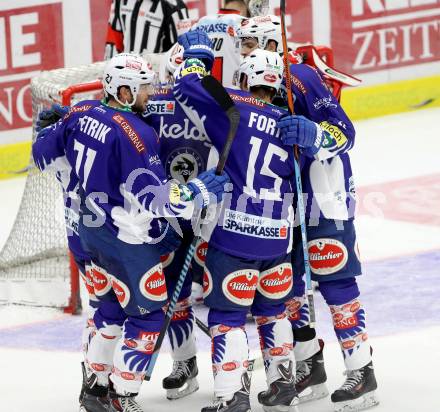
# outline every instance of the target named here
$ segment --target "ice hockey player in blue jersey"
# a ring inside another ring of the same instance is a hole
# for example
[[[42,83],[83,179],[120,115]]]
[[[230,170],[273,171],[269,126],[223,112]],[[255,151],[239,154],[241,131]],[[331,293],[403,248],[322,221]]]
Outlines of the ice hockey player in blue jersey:
[[[168,181],[158,153],[158,139],[154,130],[145,124],[137,113],[144,111],[155,75],[145,61],[136,55],[122,54],[110,60],[104,71],[103,82],[106,98],[102,101],[84,101],[74,106],[64,118],[53,126],[42,129],[33,148],[34,160],[43,168],[57,161],[66,161],[71,166],[79,180],[81,202],[79,233],[82,245],[96,266],[94,287],[100,303],[94,317],[97,330],[90,342],[86,359],[87,381],[81,407],[82,412],[118,411],[122,412],[143,411],[134,399],[139,391],[164,318],[163,308],[167,301],[167,292],[160,257],[174,250],[180,241],[171,227],[174,218],[182,216],[191,217],[193,207],[201,208],[221,199],[228,175],[216,176],[213,171],[206,172],[184,185]]]
[[[75,262],[88,294],[87,320],[82,335],[82,348],[85,359],[88,350],[88,346],[91,335],[95,332],[94,319],[93,321],[94,314],[98,307],[99,303],[95,295],[92,277],[93,272],[91,260],[81,245],[78,232],[80,203],[79,190],[79,180],[76,175],[74,170],[65,160],[65,158],[60,158],[48,165],[36,163],[36,166],[45,171],[53,171],[61,186],[63,194],[65,223],[69,250]],[[55,105],[49,110],[43,110],[40,114],[37,123],[36,132],[38,133],[45,127],[55,122],[68,112],[68,108]],[[38,151],[37,147],[42,143],[42,139],[35,142],[35,150]],[[82,367],[84,371],[84,361]]]
[[[142,116],[156,131],[160,140],[160,158],[165,168],[168,179],[174,179],[183,184],[196,177],[207,168],[209,154],[212,146],[204,130],[205,116],[197,126],[190,120],[180,105],[176,102],[172,89],[173,84],[172,76],[177,68],[177,63],[184,55],[180,53],[181,46],[177,43],[172,50],[164,56],[164,63],[163,80],[168,79],[168,83],[162,83],[160,87],[156,88],[148,103]],[[204,260],[207,246],[207,242],[201,241],[197,246],[190,270],[185,279],[168,332],[172,349],[173,367],[172,373],[163,380],[163,387],[167,390],[167,399],[175,399],[188,395],[198,389],[196,353],[197,352],[194,331],[194,315],[192,290],[202,289],[202,283]],[[163,267],[168,290],[174,290],[177,281],[185,261],[188,248],[194,238],[194,234],[190,221],[182,221],[181,226],[183,233],[182,241],[178,249],[163,258]]]
[[[247,313],[250,309],[257,322],[269,390],[260,393],[258,398],[265,411],[287,410],[293,412],[297,399],[294,382],[292,332],[285,310],[285,302],[292,291],[293,281],[290,252],[292,243],[291,232],[293,221],[294,169],[292,151],[282,145],[276,123],[287,112],[270,104],[281,83],[283,67],[279,54],[259,50],[242,63],[240,70],[242,90],[227,89],[241,115],[240,123],[225,167],[233,186],[213,221],[205,265],[204,284],[204,300],[209,309],[208,321],[212,339],[212,363],[214,374],[215,404],[203,408],[201,412],[246,412],[250,410],[249,396],[250,384],[246,369],[248,360],[248,344],[244,327]],[[204,32],[196,30],[181,36],[178,41],[184,46],[185,62],[176,76],[174,91],[177,101],[196,125],[206,116],[205,129],[213,145],[219,148],[225,143],[228,127],[228,119],[203,87],[203,78],[212,63],[209,40]]]
[[[306,64],[290,64],[295,115],[283,118],[278,124],[281,130],[281,138],[286,145],[300,147],[300,164],[303,189],[307,197],[306,206],[307,233],[312,279],[319,282],[319,289],[330,309],[335,332],[340,344],[345,364],[347,377],[343,385],[331,395],[336,411],[356,411],[368,408],[379,403],[374,392],[377,387],[371,356],[372,352],[366,330],[365,314],[355,276],[361,275],[361,268],[354,224],[355,198],[355,188],[348,151],[353,147],[355,138],[354,127],[335,97],[331,93],[318,70]],[[294,332],[297,367],[296,385],[301,401],[317,399],[328,394],[325,384],[326,376],[323,361],[323,341],[317,338],[315,329],[309,327],[309,309],[304,290],[304,281],[298,277],[294,289],[294,298],[286,304]],[[294,251],[292,255],[295,273],[304,274],[304,265],[300,229],[297,225],[294,235]],[[256,28],[252,34],[260,45],[264,40],[280,38],[281,32],[278,25],[278,34],[272,32],[269,36]]]

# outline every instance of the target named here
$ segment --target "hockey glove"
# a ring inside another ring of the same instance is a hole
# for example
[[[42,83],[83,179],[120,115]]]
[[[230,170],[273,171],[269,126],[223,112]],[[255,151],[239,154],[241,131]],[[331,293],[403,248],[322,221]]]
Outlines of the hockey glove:
[[[297,145],[301,148],[301,152],[310,157],[314,157],[321,147],[323,141],[322,137],[323,133],[319,125],[303,116],[291,115],[282,118],[277,124],[280,130],[280,136],[283,143],[288,146],[293,146]]]
[[[225,185],[230,182],[229,176],[224,171],[222,175],[215,175],[215,169],[210,169],[210,170],[200,173],[196,179],[192,179],[187,185],[191,192],[197,207],[202,208],[207,206],[212,203],[219,203],[222,199],[225,189]]]
[[[55,123],[67,114],[69,110],[69,106],[61,106],[58,104],[53,104],[51,108],[47,110],[44,110],[39,114],[35,129],[38,134],[41,130]]]
[[[178,42],[183,46],[184,50],[183,55],[184,59],[191,58],[196,58],[202,60],[205,65],[207,70],[211,70],[214,60],[214,55],[212,49],[212,43],[210,39],[206,33],[200,29],[196,29],[185,33],[178,37]]]
[[[165,234],[161,240],[157,244],[161,256],[167,255],[178,249],[180,245],[182,240],[181,236],[174,230],[172,226],[168,224]]]

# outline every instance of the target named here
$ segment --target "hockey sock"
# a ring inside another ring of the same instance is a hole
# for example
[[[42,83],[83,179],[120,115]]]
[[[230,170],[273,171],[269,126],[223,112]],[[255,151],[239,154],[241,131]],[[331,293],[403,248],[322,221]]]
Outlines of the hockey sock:
[[[212,339],[212,365],[214,377],[214,392],[216,397],[220,397],[228,400],[232,398],[235,392],[239,391],[242,386],[241,376],[246,372],[248,364],[248,345],[247,336],[244,327],[233,327],[220,324],[210,328]]]
[[[282,377],[277,367],[282,363],[287,365],[291,359],[294,363],[293,346],[293,341],[292,330],[288,318],[284,312],[276,316],[256,316],[255,318],[257,325],[263,357],[268,385]]]
[[[126,318],[126,316],[118,302],[102,302],[99,308],[95,313],[94,318],[94,323],[96,327],[96,333],[90,336],[90,340],[86,357],[87,372],[89,376],[93,372],[97,377],[97,384],[100,386],[108,386],[108,377],[113,366],[113,357],[115,346],[122,332],[122,326]]]
[[[118,341],[114,352],[114,356],[113,360],[114,366],[110,379],[114,386],[116,392],[120,395],[126,395],[138,393],[156,343],[162,325],[164,321],[164,314],[163,310],[157,310],[141,317],[129,316],[124,324],[123,336]]]
[[[196,346],[194,332],[194,312],[189,298],[179,301],[178,301],[168,330],[168,334],[172,350],[172,358],[176,361],[181,361],[189,359],[196,355]]]
[[[302,361],[309,358],[315,354],[320,350],[319,342],[314,329],[309,327],[309,308],[307,298],[305,294],[301,296],[297,296],[286,302],[286,306],[287,312],[294,336],[294,352],[296,361]]]
[[[340,344],[347,370],[353,370],[358,369],[366,365],[371,361],[370,346],[368,342],[368,336],[366,332],[365,311],[359,299],[360,294],[355,277],[320,283],[320,291],[329,306],[332,315],[335,332]]]

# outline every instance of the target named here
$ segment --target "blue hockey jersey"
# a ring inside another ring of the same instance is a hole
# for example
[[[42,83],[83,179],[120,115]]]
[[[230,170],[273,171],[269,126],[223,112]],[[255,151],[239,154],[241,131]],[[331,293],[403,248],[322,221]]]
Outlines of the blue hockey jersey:
[[[328,88],[317,70],[305,64],[291,64],[290,68],[295,114],[304,116],[320,125],[324,133],[323,145],[316,155],[314,159],[301,155],[300,160],[301,172],[304,192],[307,196],[306,203],[306,217],[345,220],[353,218],[355,207],[355,190],[350,161],[348,151],[353,147],[355,139],[355,128],[340,105]]]
[[[56,162],[65,161],[72,166],[79,180],[84,224],[91,226],[105,225],[121,240],[131,244],[152,243],[162,235],[165,223],[160,217],[167,216],[191,216],[193,203],[180,201],[179,194],[174,192],[175,186],[168,184],[164,170],[159,157],[159,140],[154,130],[145,124],[141,118],[131,111],[119,110],[95,101],[84,101],[73,107],[63,120],[55,124],[38,145],[34,145],[33,150],[34,159],[41,169]]]
[[[161,87],[155,90],[155,93],[150,98],[145,111],[142,115],[146,122],[153,127],[159,136],[160,140],[159,156],[166,171],[168,179],[175,179],[185,185],[189,180],[198,176],[198,174],[206,170],[209,155],[212,145],[209,140],[203,129],[198,129],[191,121],[185,113],[181,106],[177,103],[173,94],[172,88],[167,85],[169,87]],[[206,116],[201,120],[203,125],[206,121]]]
[[[241,115],[240,123],[225,168],[232,182],[232,192],[225,195],[224,201],[209,240],[210,244],[229,254],[250,259],[268,259],[288,253],[291,248],[291,232],[293,217],[294,176],[293,153],[282,144],[276,124],[285,111],[253,97],[247,92],[227,89]],[[176,80],[174,91],[177,100],[185,112],[199,129],[204,131],[220,153],[225,143],[229,128],[229,119],[201,84],[201,77],[196,73],[183,70]]]

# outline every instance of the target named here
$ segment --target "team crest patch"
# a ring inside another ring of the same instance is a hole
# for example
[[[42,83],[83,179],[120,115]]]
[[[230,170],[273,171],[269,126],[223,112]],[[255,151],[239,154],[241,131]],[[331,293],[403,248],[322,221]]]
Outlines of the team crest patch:
[[[185,184],[190,180],[196,177],[203,168],[202,158],[198,152],[190,148],[186,147],[187,148],[179,148],[171,152],[166,161],[167,174],[172,178],[178,180],[180,183]]]
[[[248,269],[244,269],[233,272],[227,276],[222,283],[223,294],[232,302],[242,306],[250,306],[253,302],[257,288],[259,272],[256,270]]]
[[[119,302],[122,308],[124,308],[128,305],[130,298],[130,291],[127,285],[120,280],[113,277],[112,280],[112,287]]]
[[[163,273],[162,264],[158,264],[153,267],[143,275],[140,281],[140,290],[143,296],[153,301],[164,301],[167,297],[167,292],[164,274]]]
[[[348,254],[347,249],[343,243],[335,239],[327,238],[320,238],[308,242],[310,266],[313,273],[320,275],[328,275],[336,273],[344,267],[348,260]]]
[[[293,284],[293,271],[290,263],[286,263],[277,266],[269,270],[262,272],[260,276],[257,289],[264,296],[270,299],[279,299],[284,297],[291,291]]]

